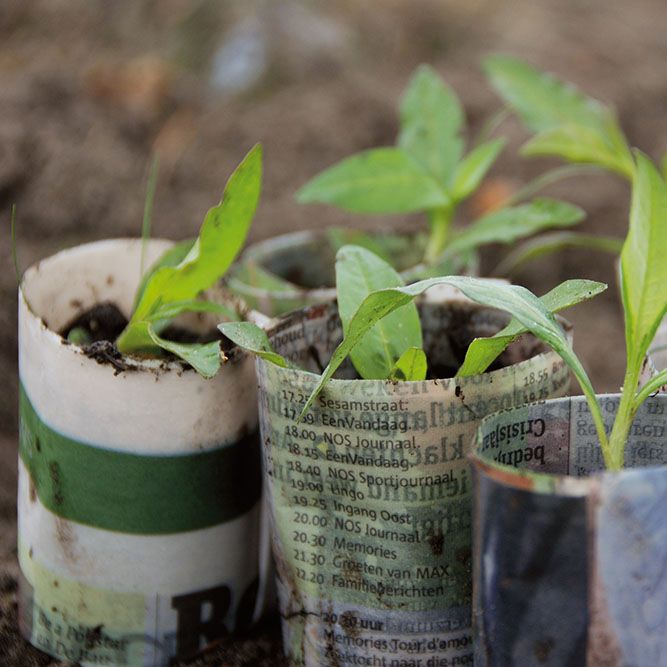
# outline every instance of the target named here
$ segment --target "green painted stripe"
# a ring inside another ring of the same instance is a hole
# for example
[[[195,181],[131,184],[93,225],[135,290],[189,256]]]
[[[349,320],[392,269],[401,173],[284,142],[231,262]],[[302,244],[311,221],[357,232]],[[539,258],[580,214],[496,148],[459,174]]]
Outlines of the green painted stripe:
[[[21,385],[19,410],[20,420],[19,453],[29,472],[36,492],[43,505],[55,514],[69,520],[107,530],[135,534],[170,534],[206,528],[234,519],[250,510],[261,497],[261,470],[257,433],[250,435],[236,443],[213,450],[181,455],[147,456],[107,449],[71,439],[53,430],[40,419]]]

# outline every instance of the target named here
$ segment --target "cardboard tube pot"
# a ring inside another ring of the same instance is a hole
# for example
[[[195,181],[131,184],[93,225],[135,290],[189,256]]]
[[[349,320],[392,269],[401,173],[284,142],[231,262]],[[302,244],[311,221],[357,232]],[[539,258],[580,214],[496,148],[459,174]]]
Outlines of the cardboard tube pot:
[[[265,582],[265,564],[260,564],[260,456],[256,438],[257,424],[256,393],[252,361],[236,351],[214,379],[206,380],[180,362],[155,359],[94,359],[56,333],[82,312],[100,302],[111,301],[129,316],[139,278],[141,241],[113,240],[79,246],[41,261],[26,272],[19,295],[20,434],[18,509],[18,554],[22,575],[19,594],[21,631],[28,641],[52,656],[88,665],[113,664],[133,666],[168,665],[171,659],[191,656],[207,643],[250,624],[259,613]],[[147,247],[147,267],[170,245],[152,240]]]
[[[632,428],[625,459],[626,468],[620,472],[602,472],[602,455],[584,397],[548,401],[491,416],[481,424],[473,457],[475,474],[474,551],[474,584],[475,664],[483,667],[515,665],[556,666],[568,665],[620,667],[667,664],[667,578],[664,571],[667,560],[665,437],[667,430],[667,396],[660,394],[643,405]],[[600,396],[608,427],[619,404],[617,395]]]
[[[302,422],[296,420],[323,367],[343,335],[335,304],[315,306],[282,319],[269,333],[274,349],[310,372],[286,369],[259,360],[260,412],[267,490],[271,511],[285,649],[294,665],[410,664],[420,659],[422,664],[472,664],[471,599],[471,478],[466,457],[480,418],[496,409],[566,392],[569,374],[558,357],[529,336],[504,355],[505,367],[476,377],[451,379],[473,337],[492,334],[507,323],[506,315],[460,300],[419,305],[430,368],[438,379],[421,382],[397,382],[356,379],[352,366],[346,366],[326,387]]]
[[[345,243],[354,243],[359,234],[353,230],[331,229],[330,230],[298,232],[279,236],[248,246],[228,282],[231,289],[241,296],[252,307],[270,317],[281,315],[299,308],[324,302],[335,298],[335,256],[338,247]],[[373,242],[372,250],[381,254],[395,267],[405,274],[416,267],[421,262],[426,241],[425,235],[401,233],[386,234],[369,235]],[[476,270],[476,263],[471,258],[464,272],[474,274]]]

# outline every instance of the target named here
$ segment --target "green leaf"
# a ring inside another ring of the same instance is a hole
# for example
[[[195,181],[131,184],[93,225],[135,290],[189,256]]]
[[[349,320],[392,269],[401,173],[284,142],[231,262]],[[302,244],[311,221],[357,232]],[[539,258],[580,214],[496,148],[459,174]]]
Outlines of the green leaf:
[[[496,358],[518,337],[527,332],[527,328],[514,318],[506,327],[492,337],[474,339],[468,348],[464,362],[456,376],[471,376],[483,373]],[[540,298],[544,307],[552,313],[558,312],[589,299],[608,288],[605,284],[587,280],[567,280]]]
[[[448,186],[463,152],[463,140],[460,135],[464,119],[464,113],[456,94],[443,81],[433,69],[426,65],[421,65],[412,77],[402,100],[400,111],[401,127],[397,144],[416,160],[444,187]]]
[[[124,354],[140,348],[146,349],[152,340],[142,323],[154,321],[156,308],[172,302],[192,300],[202,291],[207,289],[223,276],[238,254],[244,243],[258,203],[261,187],[262,161],[262,148],[257,144],[247,155],[227,182],[220,204],[209,210],[202,225],[199,236],[185,258],[176,266],[162,266],[152,273],[146,283],[139,301],[128,325],[117,341],[118,349]]]
[[[603,134],[590,128],[576,125],[564,125],[541,133],[530,140],[522,147],[521,154],[525,156],[532,156],[551,155],[560,157],[570,162],[596,165],[617,173],[625,177],[632,178],[633,164],[629,151],[613,145]]]
[[[226,337],[239,347],[260,357],[265,360],[284,368],[292,367],[292,364],[273,350],[267,335],[265,331],[253,323],[247,322],[230,322],[220,324],[218,328],[222,333]]]
[[[217,373],[220,367],[221,359],[220,360],[221,350],[220,345],[218,341],[204,344],[185,344],[177,343],[162,338],[156,333],[151,325],[147,323],[146,330],[148,335],[152,341],[156,346],[173,354],[179,357],[188,363],[201,375],[207,379],[214,377]]]
[[[545,198],[540,198],[526,204],[504,208],[490,213],[464,228],[456,234],[446,248],[443,254],[449,256],[490,243],[509,243],[548,228],[573,226],[582,220],[585,215],[582,209],[569,203]]]
[[[239,314],[233,309],[225,304],[198,300],[183,300],[185,301],[172,302],[165,304],[161,304],[154,310],[152,315],[153,321],[170,320],[185,312],[205,312],[216,313],[225,317],[233,321],[239,320]]]
[[[661,161],[661,170],[662,176],[664,180],[667,180],[667,153],[662,156]]]
[[[398,360],[409,347],[422,347],[422,336],[419,315],[414,304],[410,303],[378,322],[359,342],[350,355],[352,362],[362,379],[387,379]],[[344,331],[346,335],[349,323],[360,304],[373,291],[387,287],[396,287],[404,284],[399,274],[387,263],[370,251],[358,246],[348,245],[339,250],[336,257],[336,281],[338,308]]]
[[[658,327],[667,310],[667,262],[665,257],[667,250],[667,188],[660,174],[647,157],[638,152],[636,176],[633,185],[629,230],[621,255],[621,287],[626,323],[626,343],[629,367],[640,366]]]
[[[505,139],[496,139],[479,145],[468,154],[457,167],[453,182],[451,194],[453,200],[457,202],[466,198],[476,190],[506,144]]]
[[[156,271],[163,267],[173,267],[178,265],[187,256],[195,242],[195,239],[189,239],[177,243],[163,253],[161,257],[143,275],[136,293],[133,310],[135,310],[142,297],[148,282]]]
[[[608,117],[608,111],[597,101],[584,95],[570,84],[560,81],[551,75],[539,71],[519,59],[507,56],[495,55],[484,59],[484,69],[492,85],[507,104],[515,110],[530,130],[540,132],[564,125],[574,124],[598,130]]]
[[[605,252],[616,255],[620,254],[624,240],[613,237],[590,235],[573,232],[554,232],[530,239],[522,243],[506,256],[493,272],[493,275],[506,276],[512,274],[525,264],[540,258],[551,253],[570,248],[590,249]]]
[[[151,231],[154,200],[159,170],[159,155],[155,154],[151,164],[151,168],[148,180],[147,190],[144,205],[144,209],[142,225],[142,242],[140,264],[140,273],[144,275],[145,257],[146,247],[151,235]]]
[[[412,158],[400,148],[379,148],[366,151],[350,157],[325,170],[305,185],[297,194],[298,201],[302,203],[320,202],[335,205],[350,212],[378,214],[393,213],[408,213],[448,205],[450,199],[434,179]]]
[[[421,348],[411,347],[406,350],[397,361],[390,374],[389,379],[396,382],[401,381],[422,381],[426,379],[427,371],[427,360],[425,352]]]
[[[238,283],[270,292],[276,292],[293,291],[299,289],[295,284],[281,278],[267,270],[254,261],[248,261],[237,265],[229,279],[229,286],[234,291],[238,291],[243,296],[243,287],[238,287]]]
[[[563,82],[548,74],[540,72],[519,59],[505,56],[493,56],[485,60],[484,66],[491,83],[507,104],[515,110],[529,129],[540,134],[527,144],[523,152],[530,155],[544,154],[557,155],[572,161],[598,164],[632,179],[633,162],[627,142],[611,110],[592,98],[586,96],[570,84]]]
[[[469,277],[443,277],[425,280],[406,287],[390,288],[371,293],[363,302],[349,323],[346,336],[334,352],[328,365],[303,408],[300,419],[304,416],[316,398],[344,360],[368,331],[381,319],[408,303],[434,285],[445,284],[458,288],[467,297],[483,305],[508,311],[528,330],[555,350],[570,367],[577,378],[588,401],[603,449],[607,450],[607,439],[604,424],[594,390],[586,373],[553,315],[536,296],[523,287],[496,283]]]
[[[667,385],[667,369],[664,369],[653,376],[641,387],[634,400],[634,409],[637,410],[645,400],[649,398],[651,395],[664,390]]]

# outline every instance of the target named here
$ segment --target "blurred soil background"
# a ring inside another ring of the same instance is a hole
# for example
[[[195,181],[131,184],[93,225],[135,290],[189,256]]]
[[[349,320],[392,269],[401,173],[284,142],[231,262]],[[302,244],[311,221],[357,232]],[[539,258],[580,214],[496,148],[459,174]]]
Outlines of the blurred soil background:
[[[667,39],[667,6],[663,0],[561,0],[557,2],[474,0],[292,0],[259,2],[248,0],[0,0],[0,209],[4,230],[1,236],[0,312],[2,395],[0,406],[0,664],[20,666],[58,664],[24,644],[16,632],[15,484],[17,379],[16,288],[9,243],[9,209],[17,203],[19,257],[22,268],[64,247],[104,238],[139,235],[148,167],[153,151],[160,151],[161,167],[154,213],[153,235],[178,239],[194,236],[208,207],[218,201],[227,176],[252,144],[260,140],[265,146],[265,185],[251,240],[291,230],[337,224],[377,230],[425,224],[421,218],[353,217],[326,207],[296,205],[294,190],[323,168],[359,149],[393,143],[397,131],[397,102],[414,66],[429,61],[457,91],[466,108],[472,135],[499,106],[498,98],[486,84],[479,66],[482,55],[497,51],[515,54],[576,84],[593,95],[615,106],[631,142],[656,158],[667,149]],[[600,390],[614,391],[620,384],[623,348],[620,312],[610,256],[574,250],[542,260],[514,278],[541,294],[568,277],[583,277],[610,282],[609,292],[568,315],[576,324],[576,345]],[[559,184],[546,193],[581,204],[589,214],[581,230],[624,235],[630,190],[615,177],[595,174]],[[483,192],[468,208],[479,211],[552,164],[546,160],[521,160],[516,152],[527,134],[511,119],[500,130],[512,139]],[[270,623],[250,636],[204,655],[198,665],[280,665],[277,625]],[[490,270],[500,258],[501,247],[485,253],[485,269]]]

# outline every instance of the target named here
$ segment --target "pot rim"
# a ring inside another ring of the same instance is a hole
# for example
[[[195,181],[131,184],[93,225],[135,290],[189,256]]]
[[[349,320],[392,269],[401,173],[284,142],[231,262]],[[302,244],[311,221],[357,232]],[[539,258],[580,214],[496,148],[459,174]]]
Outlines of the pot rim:
[[[48,326],[43,317],[34,310],[24,292],[25,283],[38,275],[44,266],[47,270],[52,262],[83,255],[92,250],[129,244],[142,243],[143,239],[136,237],[120,237],[89,242],[63,249],[30,265],[24,272],[18,286],[19,316],[24,307],[27,316],[36,322],[46,339],[46,343],[65,347],[75,355],[97,365],[95,360],[88,357],[81,346],[68,341]],[[128,366],[127,371],[136,372],[140,371],[153,373],[178,372],[197,372],[184,361],[175,359],[163,359],[122,354],[122,360]],[[165,250],[174,245],[175,241],[162,238],[150,238],[146,243],[164,246]],[[230,361],[242,351],[235,346],[225,355]],[[225,364],[223,360],[219,373],[223,372]]]
[[[345,227],[333,225],[329,227],[295,231],[270,237],[249,245],[236,262],[237,267],[249,261],[254,262],[263,267],[263,260],[270,254],[314,241],[327,239],[327,233],[331,230],[340,230],[344,232],[360,232],[354,227]],[[327,287],[309,288],[293,284],[293,288],[280,290],[270,290],[248,284],[231,273],[226,283],[233,289],[256,298],[261,298],[269,294],[274,298],[287,300],[308,298],[314,301],[325,301],[335,297],[336,291],[335,286]],[[404,237],[406,238],[424,235],[424,231],[403,229],[385,231],[373,230],[364,233],[371,235]],[[401,273],[412,272],[422,264],[418,264],[405,270]]]
[[[499,484],[528,492],[573,497],[584,497],[596,491],[603,482],[608,483],[631,476],[646,475],[648,471],[660,471],[667,472],[667,464],[622,469],[617,471],[605,469],[592,472],[587,477],[576,477],[572,475],[559,473],[547,473],[518,468],[491,459],[480,454],[479,448],[483,430],[486,424],[503,414],[508,414],[531,407],[547,406],[567,402],[587,402],[584,395],[575,395],[534,402],[492,413],[483,418],[478,426],[472,449],[467,458],[478,473],[487,476]],[[656,394],[646,401],[658,400],[667,402],[667,394]],[[619,393],[595,394],[599,398],[621,398]]]
[[[266,333],[269,338],[281,332],[281,330],[293,324],[296,318],[303,320],[316,318],[335,306],[336,300],[332,299],[326,302],[304,307],[287,314],[275,321],[266,329]],[[352,382],[369,384],[374,383],[414,386],[423,382],[431,382],[435,383],[454,380],[456,376],[449,378],[437,378],[432,380],[418,381],[394,381],[387,379],[365,379],[357,378],[351,379],[331,378],[327,384],[333,383],[334,386],[344,383]],[[545,347],[542,352],[519,362],[493,371],[488,371],[480,375],[487,375],[493,378],[507,372],[508,368],[518,367],[542,356],[556,353],[539,341]],[[273,364],[279,373],[287,375],[297,373],[307,377],[320,378],[321,374],[296,368],[284,368]],[[497,310],[473,302],[462,296],[449,299],[446,303],[460,303],[475,309],[493,311]],[[557,320],[564,326],[567,336],[572,337],[573,325],[560,315],[556,315]],[[257,364],[272,364],[257,356]],[[468,378],[462,378],[462,381],[466,382]]]

